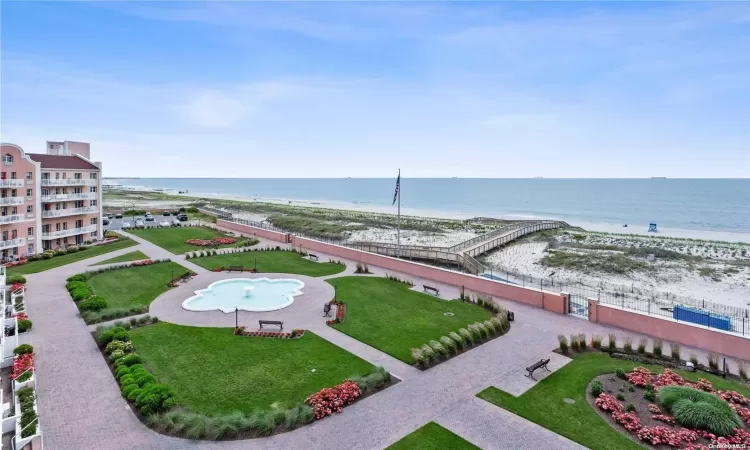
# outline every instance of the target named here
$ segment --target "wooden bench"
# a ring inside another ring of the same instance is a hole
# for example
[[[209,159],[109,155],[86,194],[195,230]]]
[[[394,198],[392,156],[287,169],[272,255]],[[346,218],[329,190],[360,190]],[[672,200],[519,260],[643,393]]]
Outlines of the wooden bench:
[[[439,296],[439,291],[437,288],[425,285],[423,285],[423,290],[426,294],[427,291],[432,291],[437,296]]]
[[[308,254],[308,256],[311,260],[318,261],[319,259],[319,257],[317,255],[313,254]]]
[[[330,303],[326,303],[323,308],[324,316],[322,317],[329,317],[332,308]]]
[[[230,267],[226,270],[229,272],[235,271],[242,272],[244,271],[244,266],[228,266]]]
[[[549,372],[551,372],[547,367],[547,365],[550,361],[550,359],[541,359],[541,360],[535,363],[531,366],[526,368],[526,371],[529,373],[524,376],[530,377],[531,379],[536,381],[536,380],[533,376],[533,372],[539,368],[543,368]]]
[[[271,325],[278,326],[282,331],[283,329],[283,323],[282,321],[268,320],[259,320],[259,325],[260,329],[262,329],[264,324],[265,325]]]
[[[191,279],[193,275],[192,274],[191,272],[186,272],[179,278],[184,282],[185,282]]]

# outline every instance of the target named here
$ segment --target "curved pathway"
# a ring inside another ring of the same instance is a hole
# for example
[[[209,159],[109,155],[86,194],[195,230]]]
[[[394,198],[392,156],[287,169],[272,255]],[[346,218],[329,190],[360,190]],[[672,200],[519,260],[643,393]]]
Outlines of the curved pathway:
[[[584,321],[510,302],[506,304],[516,312],[516,319],[509,333],[426,371],[421,372],[335,330],[316,320],[307,328],[334,343],[374,363],[383,365],[404,381],[346,408],[344,412],[290,432],[259,439],[221,442],[193,441],[161,435],[149,429],[138,420],[120,394],[118,386],[88,329],[64,287],[65,278],[85,270],[86,266],[139,249],[153,258],[169,257],[181,264],[189,262],[141,239],[136,239],[141,245],[102,255],[48,271],[28,276],[27,306],[35,325],[32,338],[36,351],[37,386],[41,428],[46,448],[55,450],[154,449],[297,449],[382,449],[430,421],[436,421],[486,449],[529,448],[542,445],[560,449],[577,449],[582,447],[543,428],[475,398],[475,394],[489,386],[496,386],[517,396],[534,384],[523,375],[525,363],[545,357],[551,358],[550,369],[554,370],[567,363],[569,359],[550,352],[556,345],[555,335],[571,331],[604,334],[618,331]],[[195,280],[208,279],[208,271],[196,266],[199,275]],[[628,334],[619,332],[621,338]]]

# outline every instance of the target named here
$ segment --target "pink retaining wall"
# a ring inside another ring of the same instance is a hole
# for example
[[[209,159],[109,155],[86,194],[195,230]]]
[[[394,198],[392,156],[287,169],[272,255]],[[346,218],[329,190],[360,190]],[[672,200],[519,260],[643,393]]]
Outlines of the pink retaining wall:
[[[293,236],[293,242],[296,247],[316,251],[362,263],[379,267],[396,272],[456,286],[462,286],[471,291],[520,302],[555,312],[564,313],[566,304],[563,295],[554,293],[504,284],[472,275],[465,274],[430,266],[349,248]]]
[[[594,300],[589,300],[589,316],[591,321],[613,326],[656,337],[661,339],[711,351],[723,355],[750,361],[750,343],[747,339],[722,332],[701,327],[653,317],[600,304]]]
[[[286,233],[281,233],[240,224],[224,220],[218,219],[216,223],[218,227],[238,233],[245,236],[255,236],[282,243],[290,243],[290,235]]]

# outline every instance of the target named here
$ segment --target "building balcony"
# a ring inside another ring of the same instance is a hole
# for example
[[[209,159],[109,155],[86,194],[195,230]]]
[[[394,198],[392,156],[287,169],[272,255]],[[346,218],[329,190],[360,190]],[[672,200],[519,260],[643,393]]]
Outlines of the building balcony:
[[[88,226],[79,228],[75,228],[64,230],[54,231],[47,233],[42,233],[42,239],[48,240],[67,237],[81,234],[85,234],[95,232],[98,230],[98,225],[90,225]]]
[[[90,214],[99,212],[99,208],[96,206],[88,206],[90,207],[71,208],[67,209],[51,210],[46,210],[42,211],[42,218],[53,218],[60,217],[83,214]]]
[[[1,179],[0,182],[0,188],[6,188],[23,187],[24,185],[24,180],[22,179]]]
[[[83,200],[90,200],[97,199],[98,197],[97,193],[72,193],[68,194],[61,194],[45,195],[41,196],[41,202],[58,202],[62,201]]]
[[[23,214],[14,214],[10,215],[0,216],[0,224],[7,224],[19,222],[26,220]]]
[[[72,179],[41,179],[41,186],[95,186],[99,183],[97,179]]]
[[[23,205],[24,203],[24,198],[22,197],[4,197],[0,198],[0,206],[16,206]]]
[[[8,249],[18,247],[24,246],[26,243],[26,238],[15,238],[17,239],[4,240],[0,241],[0,250],[4,249]]]

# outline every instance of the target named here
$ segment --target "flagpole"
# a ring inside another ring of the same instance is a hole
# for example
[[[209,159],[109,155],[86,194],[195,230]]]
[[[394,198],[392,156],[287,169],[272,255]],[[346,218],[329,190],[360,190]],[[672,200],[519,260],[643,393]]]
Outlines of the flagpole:
[[[401,255],[400,236],[400,220],[401,190],[399,185],[398,198],[398,202],[397,225],[397,256],[399,259]],[[399,183],[400,185],[400,168],[399,170],[399,176],[398,174]]]

